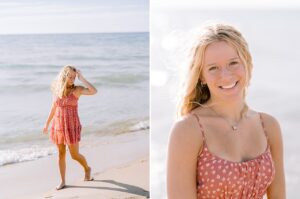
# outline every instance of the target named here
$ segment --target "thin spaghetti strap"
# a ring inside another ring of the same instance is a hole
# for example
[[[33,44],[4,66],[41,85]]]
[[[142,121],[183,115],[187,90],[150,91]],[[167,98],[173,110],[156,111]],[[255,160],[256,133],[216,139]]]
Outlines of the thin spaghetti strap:
[[[201,134],[202,134],[204,143],[205,143],[205,137],[204,130],[203,126],[200,121],[200,118],[197,114],[193,113],[193,114],[196,118],[198,122],[200,128]]]
[[[269,142],[266,129],[265,130],[265,126],[263,120],[262,113],[259,112],[259,115],[262,127],[268,143],[269,145]]]

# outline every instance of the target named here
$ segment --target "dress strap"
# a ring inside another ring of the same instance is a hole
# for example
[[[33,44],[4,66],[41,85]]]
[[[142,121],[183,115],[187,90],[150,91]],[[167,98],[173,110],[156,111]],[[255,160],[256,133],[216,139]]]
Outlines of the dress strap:
[[[201,134],[202,134],[204,143],[205,143],[205,137],[204,130],[203,126],[200,121],[200,118],[197,114],[193,113],[192,116],[193,114],[196,118],[198,122],[200,128]]]
[[[263,131],[267,140],[267,141],[269,145],[269,142],[266,129],[265,130],[265,125],[263,119],[262,114],[263,113],[259,112],[260,121],[263,129]]]

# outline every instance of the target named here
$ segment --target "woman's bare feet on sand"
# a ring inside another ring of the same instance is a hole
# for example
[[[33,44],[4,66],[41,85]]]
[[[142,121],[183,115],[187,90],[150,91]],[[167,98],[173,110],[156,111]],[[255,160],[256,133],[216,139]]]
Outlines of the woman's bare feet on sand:
[[[65,182],[61,182],[56,188],[56,190],[60,190],[64,188],[65,188]]]
[[[92,168],[88,167],[88,170],[85,171],[85,176],[84,181],[93,181],[94,179],[91,175],[91,169]]]

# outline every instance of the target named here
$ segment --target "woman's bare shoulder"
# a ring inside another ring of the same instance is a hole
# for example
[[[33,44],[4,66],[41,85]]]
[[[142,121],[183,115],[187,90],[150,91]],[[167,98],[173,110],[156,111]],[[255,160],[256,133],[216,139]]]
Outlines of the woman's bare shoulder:
[[[197,150],[202,146],[203,138],[199,124],[197,119],[195,115],[191,113],[177,120],[173,126],[170,136],[170,142],[176,143],[181,147],[187,146],[188,147],[195,147]]]
[[[269,114],[262,112],[258,113],[261,115],[265,128],[267,128],[271,130],[278,130],[276,129],[280,128],[279,122],[278,122],[276,118]]]
[[[175,132],[179,132],[179,135],[182,132],[193,132],[193,131],[196,127],[197,122],[197,118],[192,114],[188,114],[188,115],[182,117],[178,119],[175,123],[173,127],[173,130],[175,130]]]
[[[278,123],[277,119],[273,116],[267,113],[263,112],[259,112],[260,115],[261,113],[262,118],[263,116],[264,121],[272,124],[278,124]]]
[[[84,89],[84,87],[80,85],[76,85],[74,89],[74,92],[79,92]]]
[[[73,92],[76,97],[80,97],[81,93],[81,91],[85,88],[83,87],[84,86],[76,85]]]
[[[281,132],[280,125],[276,118],[271,115],[266,113],[260,112],[260,113],[263,123],[266,133],[271,143],[269,144],[276,143],[279,141],[281,142]]]

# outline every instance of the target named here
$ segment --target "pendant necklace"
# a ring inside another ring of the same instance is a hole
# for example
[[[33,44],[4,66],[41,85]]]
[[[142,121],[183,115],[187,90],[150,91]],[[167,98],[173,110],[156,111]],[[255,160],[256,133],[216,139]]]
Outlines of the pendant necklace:
[[[214,109],[210,108],[215,114],[216,115],[221,118],[225,120],[229,125],[234,132],[237,132],[238,128],[239,125],[243,118],[242,114],[241,113],[241,118],[234,124],[231,123],[227,118],[222,116],[215,111]],[[244,111],[244,107],[242,111],[243,113]]]

